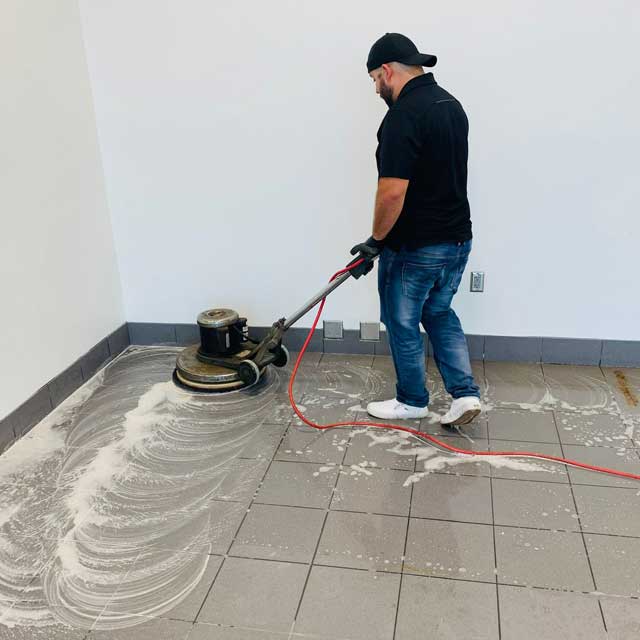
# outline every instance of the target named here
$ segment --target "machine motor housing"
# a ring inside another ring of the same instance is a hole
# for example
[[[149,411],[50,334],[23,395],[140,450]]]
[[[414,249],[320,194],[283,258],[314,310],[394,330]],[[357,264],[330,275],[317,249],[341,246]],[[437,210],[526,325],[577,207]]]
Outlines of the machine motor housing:
[[[239,317],[238,313],[230,309],[212,309],[200,313],[197,320],[200,334],[200,347],[198,351],[198,356],[204,358],[226,357],[234,355],[245,349],[244,344],[248,339],[248,332],[247,319]]]

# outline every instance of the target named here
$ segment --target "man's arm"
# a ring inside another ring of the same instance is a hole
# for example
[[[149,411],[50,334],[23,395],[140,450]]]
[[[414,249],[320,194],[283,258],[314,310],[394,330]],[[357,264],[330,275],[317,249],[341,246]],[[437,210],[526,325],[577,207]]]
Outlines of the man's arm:
[[[377,240],[383,240],[391,230],[398,218],[402,210],[409,180],[399,178],[385,177],[379,179],[375,202],[373,229],[373,237]]]

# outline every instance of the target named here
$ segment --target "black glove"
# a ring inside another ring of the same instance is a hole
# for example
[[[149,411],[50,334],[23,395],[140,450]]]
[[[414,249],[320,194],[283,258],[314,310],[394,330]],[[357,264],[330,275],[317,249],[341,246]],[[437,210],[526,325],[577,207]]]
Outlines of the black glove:
[[[350,270],[351,275],[356,279],[370,272],[373,267],[374,260],[382,250],[383,246],[383,242],[375,239],[371,235],[365,242],[355,245],[350,251],[351,255],[358,254],[356,258],[346,265],[348,267],[361,259],[365,259],[362,263]]]

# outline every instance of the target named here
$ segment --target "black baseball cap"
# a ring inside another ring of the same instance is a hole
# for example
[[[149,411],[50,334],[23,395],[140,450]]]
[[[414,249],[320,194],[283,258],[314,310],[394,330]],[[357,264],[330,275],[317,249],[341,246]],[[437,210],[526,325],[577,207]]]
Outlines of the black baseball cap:
[[[376,41],[371,48],[367,61],[367,67],[368,73],[386,63],[393,62],[397,62],[409,65],[432,67],[436,64],[438,58],[434,55],[420,53],[414,43],[407,37],[398,33],[387,33]]]

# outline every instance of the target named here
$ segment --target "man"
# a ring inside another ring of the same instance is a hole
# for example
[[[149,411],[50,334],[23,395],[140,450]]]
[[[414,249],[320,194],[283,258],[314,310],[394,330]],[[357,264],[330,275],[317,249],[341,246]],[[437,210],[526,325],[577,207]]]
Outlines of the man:
[[[352,249],[351,253],[366,257],[365,272],[371,269],[375,256],[380,254],[378,280],[382,322],[386,327],[397,378],[396,398],[367,404],[368,413],[377,418],[398,420],[425,417],[428,413],[429,395],[425,385],[425,356],[420,322],[431,340],[435,359],[446,389],[453,399],[450,409],[440,420],[444,426],[462,425],[472,421],[481,411],[479,387],[474,383],[466,340],[459,320],[450,305],[459,285],[471,248],[472,233],[467,188],[468,122],[461,104],[437,84],[432,73],[425,73],[422,67],[436,65],[437,57],[420,53],[410,39],[398,33],[388,33],[374,43],[368,56],[367,69],[375,84],[376,91],[390,108],[379,127],[376,157],[379,177],[376,195],[372,237]]]

